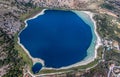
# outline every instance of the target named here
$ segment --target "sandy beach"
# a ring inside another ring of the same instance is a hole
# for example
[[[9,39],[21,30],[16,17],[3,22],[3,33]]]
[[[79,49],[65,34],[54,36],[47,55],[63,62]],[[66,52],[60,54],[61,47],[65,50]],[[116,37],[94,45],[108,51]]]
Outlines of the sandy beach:
[[[88,18],[89,16],[91,20],[94,24],[94,31],[97,38],[94,52],[95,52],[95,55],[90,58],[86,59],[83,60],[77,63],[70,65],[71,66],[62,67],[58,69],[55,70],[66,69],[73,67],[76,67],[81,65],[85,65],[93,61],[94,61],[94,60],[97,56],[97,50],[100,45],[102,45],[101,40],[96,30],[97,28],[96,23],[93,18],[94,14],[90,12],[86,11],[81,11],[84,12],[87,16],[88,14]],[[33,58],[30,54],[28,50],[20,43],[20,39],[18,36],[18,44],[24,49],[31,59],[32,59],[34,65],[36,62],[39,62],[44,66],[44,60],[37,58]],[[45,9],[43,10],[38,14],[31,18],[25,20],[25,24],[26,24],[24,29],[22,30],[21,31],[19,34],[28,26],[27,23],[27,21],[35,18],[39,16],[39,15],[43,15],[45,10],[47,9]],[[56,69],[54,68],[49,68],[43,67],[42,69]]]

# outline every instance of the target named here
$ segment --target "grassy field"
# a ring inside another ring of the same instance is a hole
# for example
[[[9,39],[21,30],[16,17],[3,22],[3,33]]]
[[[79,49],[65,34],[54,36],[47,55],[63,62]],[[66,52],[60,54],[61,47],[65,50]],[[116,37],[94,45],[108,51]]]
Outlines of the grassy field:
[[[51,69],[45,69],[41,70],[38,74],[43,74],[50,73],[63,72],[74,71],[81,70],[85,70],[85,69],[93,67],[98,63],[99,59],[95,59],[95,60],[91,62],[86,65],[79,66],[67,69],[55,70],[56,69],[49,70]]]
[[[16,34],[14,39],[15,43],[14,48],[19,51],[19,55],[23,58],[24,62],[31,67],[32,67],[33,63],[32,61],[24,50],[18,43],[18,34]]]

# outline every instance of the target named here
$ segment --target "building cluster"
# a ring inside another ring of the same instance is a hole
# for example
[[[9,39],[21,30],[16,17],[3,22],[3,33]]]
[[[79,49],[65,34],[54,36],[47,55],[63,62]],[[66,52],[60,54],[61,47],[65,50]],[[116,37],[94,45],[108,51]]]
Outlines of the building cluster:
[[[115,67],[113,69],[113,73],[116,77],[120,77],[120,66]]]
[[[109,66],[109,68],[108,77],[120,77],[120,66],[116,66],[115,63],[111,63]]]
[[[28,73],[26,73],[24,77],[33,77]]]
[[[114,40],[110,40],[104,39],[103,41],[102,39],[103,45],[103,46],[107,48],[107,50],[113,49],[120,50],[120,46],[119,42]]]

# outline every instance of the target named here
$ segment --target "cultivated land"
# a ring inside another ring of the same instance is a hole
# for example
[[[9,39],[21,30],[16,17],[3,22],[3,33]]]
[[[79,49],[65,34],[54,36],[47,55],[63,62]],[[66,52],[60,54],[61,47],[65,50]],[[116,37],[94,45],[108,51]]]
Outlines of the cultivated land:
[[[47,77],[82,77],[80,76],[89,77],[100,77],[98,76],[104,77],[108,77],[106,76],[112,77],[119,76],[120,67],[120,48],[119,50],[120,42],[120,21],[119,14],[120,1],[118,0],[92,0],[51,0],[4,0],[0,0],[0,26],[0,76],[7,77],[22,77],[27,75],[30,76],[34,76],[27,70],[31,70],[32,62],[31,60],[21,47],[18,45],[17,41],[18,33],[24,26],[24,20],[30,17],[35,15],[41,11],[41,7],[55,9],[67,9],[67,10],[71,9],[75,9],[84,11],[85,10],[90,11],[95,13],[94,19],[96,20],[98,34],[99,34],[102,40],[103,45],[98,49],[98,56],[95,61],[92,62],[86,65],[85,65],[64,70],[43,70],[39,73],[43,74],[46,73],[53,73],[51,74],[44,75]],[[60,2],[63,1],[62,3]],[[60,72],[62,73],[57,73]]]

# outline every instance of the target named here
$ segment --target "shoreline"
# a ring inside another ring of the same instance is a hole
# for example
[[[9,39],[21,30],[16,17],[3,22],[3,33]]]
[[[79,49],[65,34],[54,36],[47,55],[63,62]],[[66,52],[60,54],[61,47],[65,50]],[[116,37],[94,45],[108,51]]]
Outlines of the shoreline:
[[[97,50],[102,44],[101,39],[97,31],[97,28],[96,21],[93,19],[94,15],[93,13],[86,11],[82,11],[85,13],[88,15],[89,15],[90,19],[93,21],[94,27],[94,31],[96,35],[97,38],[95,46],[95,58],[97,58]]]
[[[101,44],[102,46],[101,41],[101,40],[98,34],[96,29],[97,29],[96,23],[94,19],[93,18],[94,14],[93,16],[93,13],[86,11],[80,11],[78,12],[82,12],[86,14],[86,16],[87,14],[89,18],[90,18],[94,25],[94,31],[97,38],[95,45],[95,48],[94,53],[95,53],[94,57],[90,58],[89,58],[86,60],[83,59],[83,60],[74,64],[67,66],[59,68],[50,68],[44,67],[44,60],[43,60],[39,58],[35,58],[31,56],[29,52],[20,42],[20,38],[18,36],[18,43],[24,50],[32,60],[33,64],[33,65],[38,62],[40,62],[41,63],[43,67],[42,66],[41,70],[44,69],[56,69],[54,70],[68,69],[74,67],[81,66],[82,65],[86,65],[91,62],[95,60],[97,56],[97,49],[98,49]],[[43,9],[41,12],[34,16],[25,20],[24,23],[25,21],[25,27],[20,31],[18,35],[28,26],[27,21],[35,18],[39,16],[39,15],[43,15],[45,10],[47,9]]]
[[[86,11],[81,11],[87,14],[90,18],[94,25],[94,31],[97,38],[97,39],[95,43],[95,58],[97,58],[97,49],[102,45],[100,36],[99,35],[97,31],[97,28],[96,21],[93,19],[94,15],[93,13]]]
[[[18,43],[23,49],[27,54],[32,61],[33,62],[33,66],[36,62],[40,62],[42,65],[43,67],[44,65],[44,61],[41,59],[37,58],[33,58],[30,54],[28,50],[20,43],[20,38],[18,37]],[[19,36],[22,31],[28,26],[27,23],[27,21],[35,18],[39,16],[39,15],[43,15],[45,10],[47,9],[43,9],[41,12],[34,16],[29,18],[24,21],[25,25],[25,26],[18,34],[18,36]]]

